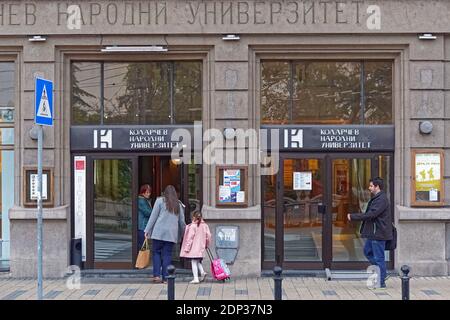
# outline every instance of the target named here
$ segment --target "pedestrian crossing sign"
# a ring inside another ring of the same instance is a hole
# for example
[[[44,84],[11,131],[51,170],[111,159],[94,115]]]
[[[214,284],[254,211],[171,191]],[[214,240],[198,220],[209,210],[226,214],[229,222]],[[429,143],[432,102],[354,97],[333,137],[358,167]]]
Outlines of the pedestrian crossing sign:
[[[53,83],[52,81],[39,78],[36,78],[35,93],[35,123],[41,125],[53,126]]]

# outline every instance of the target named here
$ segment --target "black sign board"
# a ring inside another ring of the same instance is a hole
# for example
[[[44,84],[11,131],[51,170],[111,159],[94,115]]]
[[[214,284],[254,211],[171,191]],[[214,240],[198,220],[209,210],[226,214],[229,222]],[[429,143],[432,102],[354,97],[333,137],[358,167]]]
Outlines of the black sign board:
[[[71,127],[71,151],[142,151],[146,150],[161,151],[168,151],[178,147],[193,148],[193,138],[194,126],[185,126],[181,127],[168,125],[166,126],[105,126],[100,127],[82,126]],[[177,136],[183,136],[181,137],[172,139],[172,135],[176,129],[188,130],[191,141],[185,141],[181,138],[187,136],[182,132]]]
[[[326,126],[311,126],[288,125],[284,126],[263,126],[260,133],[262,150],[272,150],[277,148],[281,151],[393,151],[395,147],[394,139],[395,131],[393,125],[364,126],[360,125]],[[202,130],[200,125],[198,132],[191,126],[181,126],[168,125],[166,126],[104,126],[100,127],[84,126],[75,126],[71,128],[71,151],[169,151],[175,148],[189,148],[193,150],[202,150]],[[177,134],[172,138],[174,131],[179,129],[183,130]],[[195,141],[199,146],[194,145],[194,134],[199,135]],[[272,142],[278,140],[278,144]]]
[[[395,147],[395,131],[393,125],[382,125],[372,126],[354,125],[332,126],[310,126],[289,125],[285,126],[266,126],[261,128],[262,150],[271,150],[276,148],[276,144],[270,143],[278,137],[278,144],[279,150],[303,151],[324,151],[328,150],[335,151],[393,151]],[[263,142],[267,142],[266,146]]]

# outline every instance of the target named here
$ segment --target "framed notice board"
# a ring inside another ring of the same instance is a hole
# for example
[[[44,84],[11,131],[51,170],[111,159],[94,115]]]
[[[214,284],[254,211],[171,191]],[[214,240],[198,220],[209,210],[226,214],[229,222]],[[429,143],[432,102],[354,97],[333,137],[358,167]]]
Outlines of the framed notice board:
[[[37,207],[37,168],[35,167],[30,168],[24,168],[24,176],[25,180],[24,187],[24,206],[29,207]],[[53,179],[53,170],[50,168],[43,168],[42,175],[42,203],[44,207],[52,207],[53,205],[54,184]]]
[[[217,206],[246,207],[248,206],[247,173],[247,166],[216,166],[216,202]]]
[[[434,149],[412,149],[412,200],[411,204],[414,206],[440,206],[444,205],[444,183],[443,179],[444,167],[444,155],[443,150]]]

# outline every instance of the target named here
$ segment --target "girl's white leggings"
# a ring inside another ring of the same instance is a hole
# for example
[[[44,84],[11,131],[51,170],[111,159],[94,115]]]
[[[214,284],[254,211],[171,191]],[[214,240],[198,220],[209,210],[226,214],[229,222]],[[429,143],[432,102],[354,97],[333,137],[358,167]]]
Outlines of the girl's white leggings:
[[[198,273],[199,271],[202,276],[205,272],[200,261],[200,259],[191,259],[192,273],[193,271],[194,280],[198,280]]]

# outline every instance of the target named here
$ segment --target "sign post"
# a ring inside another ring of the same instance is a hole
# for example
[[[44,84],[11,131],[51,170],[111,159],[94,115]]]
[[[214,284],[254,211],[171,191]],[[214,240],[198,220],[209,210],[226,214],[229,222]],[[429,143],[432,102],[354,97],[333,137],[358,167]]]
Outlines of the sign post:
[[[38,300],[43,300],[43,256],[42,247],[43,243],[42,193],[42,171],[43,135],[42,125],[53,126],[53,82],[46,79],[36,78],[35,87],[35,122],[38,127],[38,168],[37,191],[37,207],[38,211],[37,216],[37,227],[38,259],[38,290],[37,294]]]

